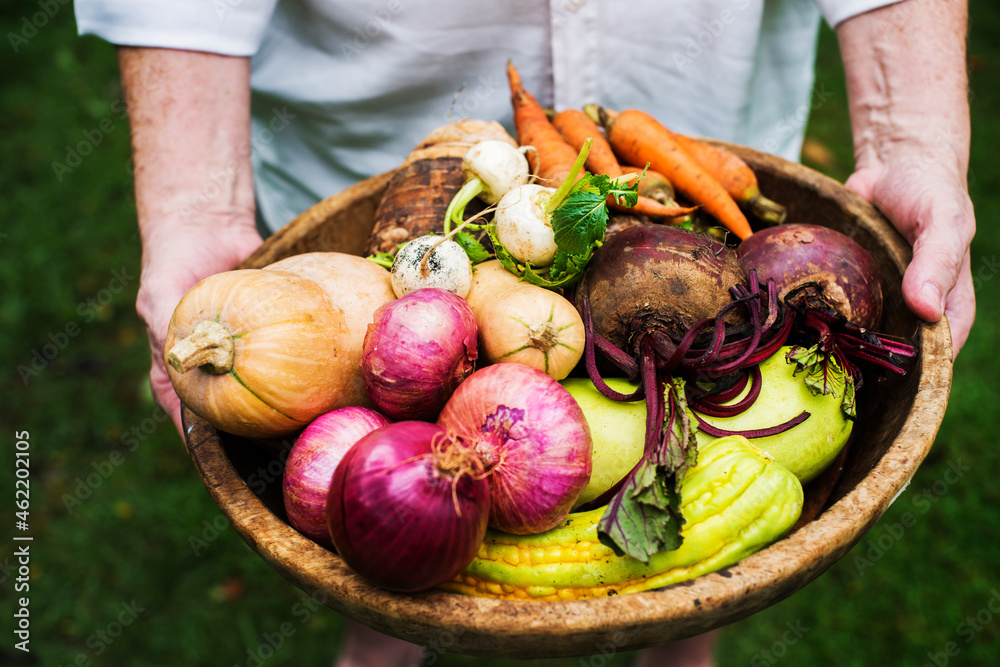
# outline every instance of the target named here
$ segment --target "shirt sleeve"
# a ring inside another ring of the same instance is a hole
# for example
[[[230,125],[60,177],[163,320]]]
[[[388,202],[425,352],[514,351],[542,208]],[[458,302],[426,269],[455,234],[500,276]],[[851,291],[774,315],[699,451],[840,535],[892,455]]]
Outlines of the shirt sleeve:
[[[902,0],[815,0],[826,21],[835,28],[842,22],[859,14],[888,5],[897,3]]]
[[[75,12],[79,35],[92,34],[118,45],[155,47],[202,51],[235,56],[251,56],[258,50],[277,0],[75,0]]]

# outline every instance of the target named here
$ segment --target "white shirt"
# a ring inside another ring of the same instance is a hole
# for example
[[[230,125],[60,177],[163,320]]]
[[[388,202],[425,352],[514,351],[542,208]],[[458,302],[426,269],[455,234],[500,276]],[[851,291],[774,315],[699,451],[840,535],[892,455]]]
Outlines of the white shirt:
[[[79,33],[98,35],[116,44],[188,49],[252,57],[253,164],[259,212],[269,227],[276,229],[306,208],[365,177],[394,168],[430,130],[458,118],[498,119],[512,130],[510,100],[503,67],[509,57],[519,69],[525,85],[543,104],[560,109],[596,102],[613,109],[640,108],[676,131],[744,144],[797,160],[809,109],[827,93],[812,90],[816,35],[821,13],[832,26],[861,12],[899,0],[572,0],[352,0],[348,2],[306,0],[76,0]]]

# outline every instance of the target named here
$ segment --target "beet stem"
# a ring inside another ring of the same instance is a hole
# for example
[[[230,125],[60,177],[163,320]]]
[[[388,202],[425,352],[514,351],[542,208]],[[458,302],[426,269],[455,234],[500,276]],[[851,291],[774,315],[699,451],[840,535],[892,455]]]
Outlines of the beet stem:
[[[694,412],[694,415],[699,424],[698,428],[707,434],[716,437],[723,437],[733,435],[739,435],[749,439],[761,438],[782,433],[804,422],[811,416],[809,412],[804,411],[797,416],[781,424],[763,429],[755,429],[736,431],[725,430],[714,426],[705,421],[701,416]]]
[[[594,331],[589,301],[584,299],[582,305],[585,334],[585,364],[588,375],[598,391],[605,397],[616,401],[625,402],[639,400],[643,398],[643,388],[641,384],[633,394],[623,394],[611,388],[605,381],[597,368],[595,350],[595,339],[606,342],[608,347],[613,348],[623,356],[627,355]],[[635,362],[629,359],[632,365],[636,367],[636,372],[639,372]],[[603,353],[608,354],[606,350],[602,349]]]
[[[747,395],[739,401],[730,405],[723,405],[725,399],[719,401],[717,397],[711,397],[717,400],[703,399],[692,400],[692,406],[696,411],[709,416],[724,418],[734,417],[748,409],[758,399],[762,385],[762,377],[759,367],[754,366],[744,376],[744,381],[740,390],[746,383],[747,378],[750,382],[750,389]]]

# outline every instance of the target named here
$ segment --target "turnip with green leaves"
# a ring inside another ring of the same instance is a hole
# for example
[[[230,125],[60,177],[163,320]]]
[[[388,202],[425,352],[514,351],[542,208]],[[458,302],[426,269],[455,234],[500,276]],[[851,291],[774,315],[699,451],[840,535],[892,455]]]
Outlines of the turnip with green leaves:
[[[480,215],[465,219],[466,207],[477,197],[488,204],[497,204],[506,193],[529,181],[531,177],[529,164],[523,153],[531,147],[516,148],[507,142],[499,140],[486,140],[477,143],[467,150],[463,158],[462,167],[465,183],[452,199],[446,210],[443,223],[443,231],[446,237],[453,238],[468,254],[473,263],[486,261],[490,256],[480,243],[470,232],[481,231],[485,225],[473,223]]]
[[[520,185],[528,182],[530,175],[529,163],[523,153],[531,147],[515,148],[506,142],[495,140],[486,140],[478,143],[468,150],[463,160],[462,168],[467,180],[467,188],[476,191],[476,195],[489,204],[496,204],[507,192]]]
[[[522,263],[541,268],[551,265],[558,250],[548,208],[556,189],[534,184],[525,184],[510,191],[499,201],[494,219],[494,232],[496,237],[513,258]]]
[[[605,175],[580,174],[592,144],[588,139],[560,185],[555,189],[533,184],[522,185],[507,193],[498,203],[494,221],[487,227],[498,258],[506,268],[523,280],[546,288],[560,288],[574,284],[579,280],[595,248],[603,244],[608,220],[607,202],[609,197],[628,206],[634,205],[638,197],[636,184],[625,185],[627,178],[613,179]]]

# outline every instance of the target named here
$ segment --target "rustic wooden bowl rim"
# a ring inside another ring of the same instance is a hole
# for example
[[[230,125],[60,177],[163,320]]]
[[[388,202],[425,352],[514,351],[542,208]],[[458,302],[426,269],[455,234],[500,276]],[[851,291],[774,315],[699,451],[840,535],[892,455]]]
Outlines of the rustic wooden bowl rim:
[[[337,556],[303,536],[268,509],[243,480],[221,446],[219,436],[210,425],[184,408],[185,431],[190,454],[212,497],[246,542],[284,576],[334,609],[382,631],[422,644],[442,643],[447,651],[514,657],[570,656],[600,653],[602,640],[617,651],[638,648],[704,631],[743,618],[790,595],[831,566],[859,540],[904,489],[929,450],[943,418],[951,380],[951,348],[947,321],[921,325],[919,350],[921,376],[912,409],[890,447],[866,477],[817,518],[789,536],[727,569],[660,590],[613,597],[561,602],[501,601],[459,595],[435,590],[417,594],[398,594],[375,588],[349,570]],[[741,154],[773,164],[809,187],[840,188],[843,199],[867,216],[882,217],[871,205],[832,180],[802,166],[740,147]],[[885,221],[888,242],[897,263],[908,261],[909,247]],[[351,187],[336,197],[343,202],[386,182],[386,174]]]

